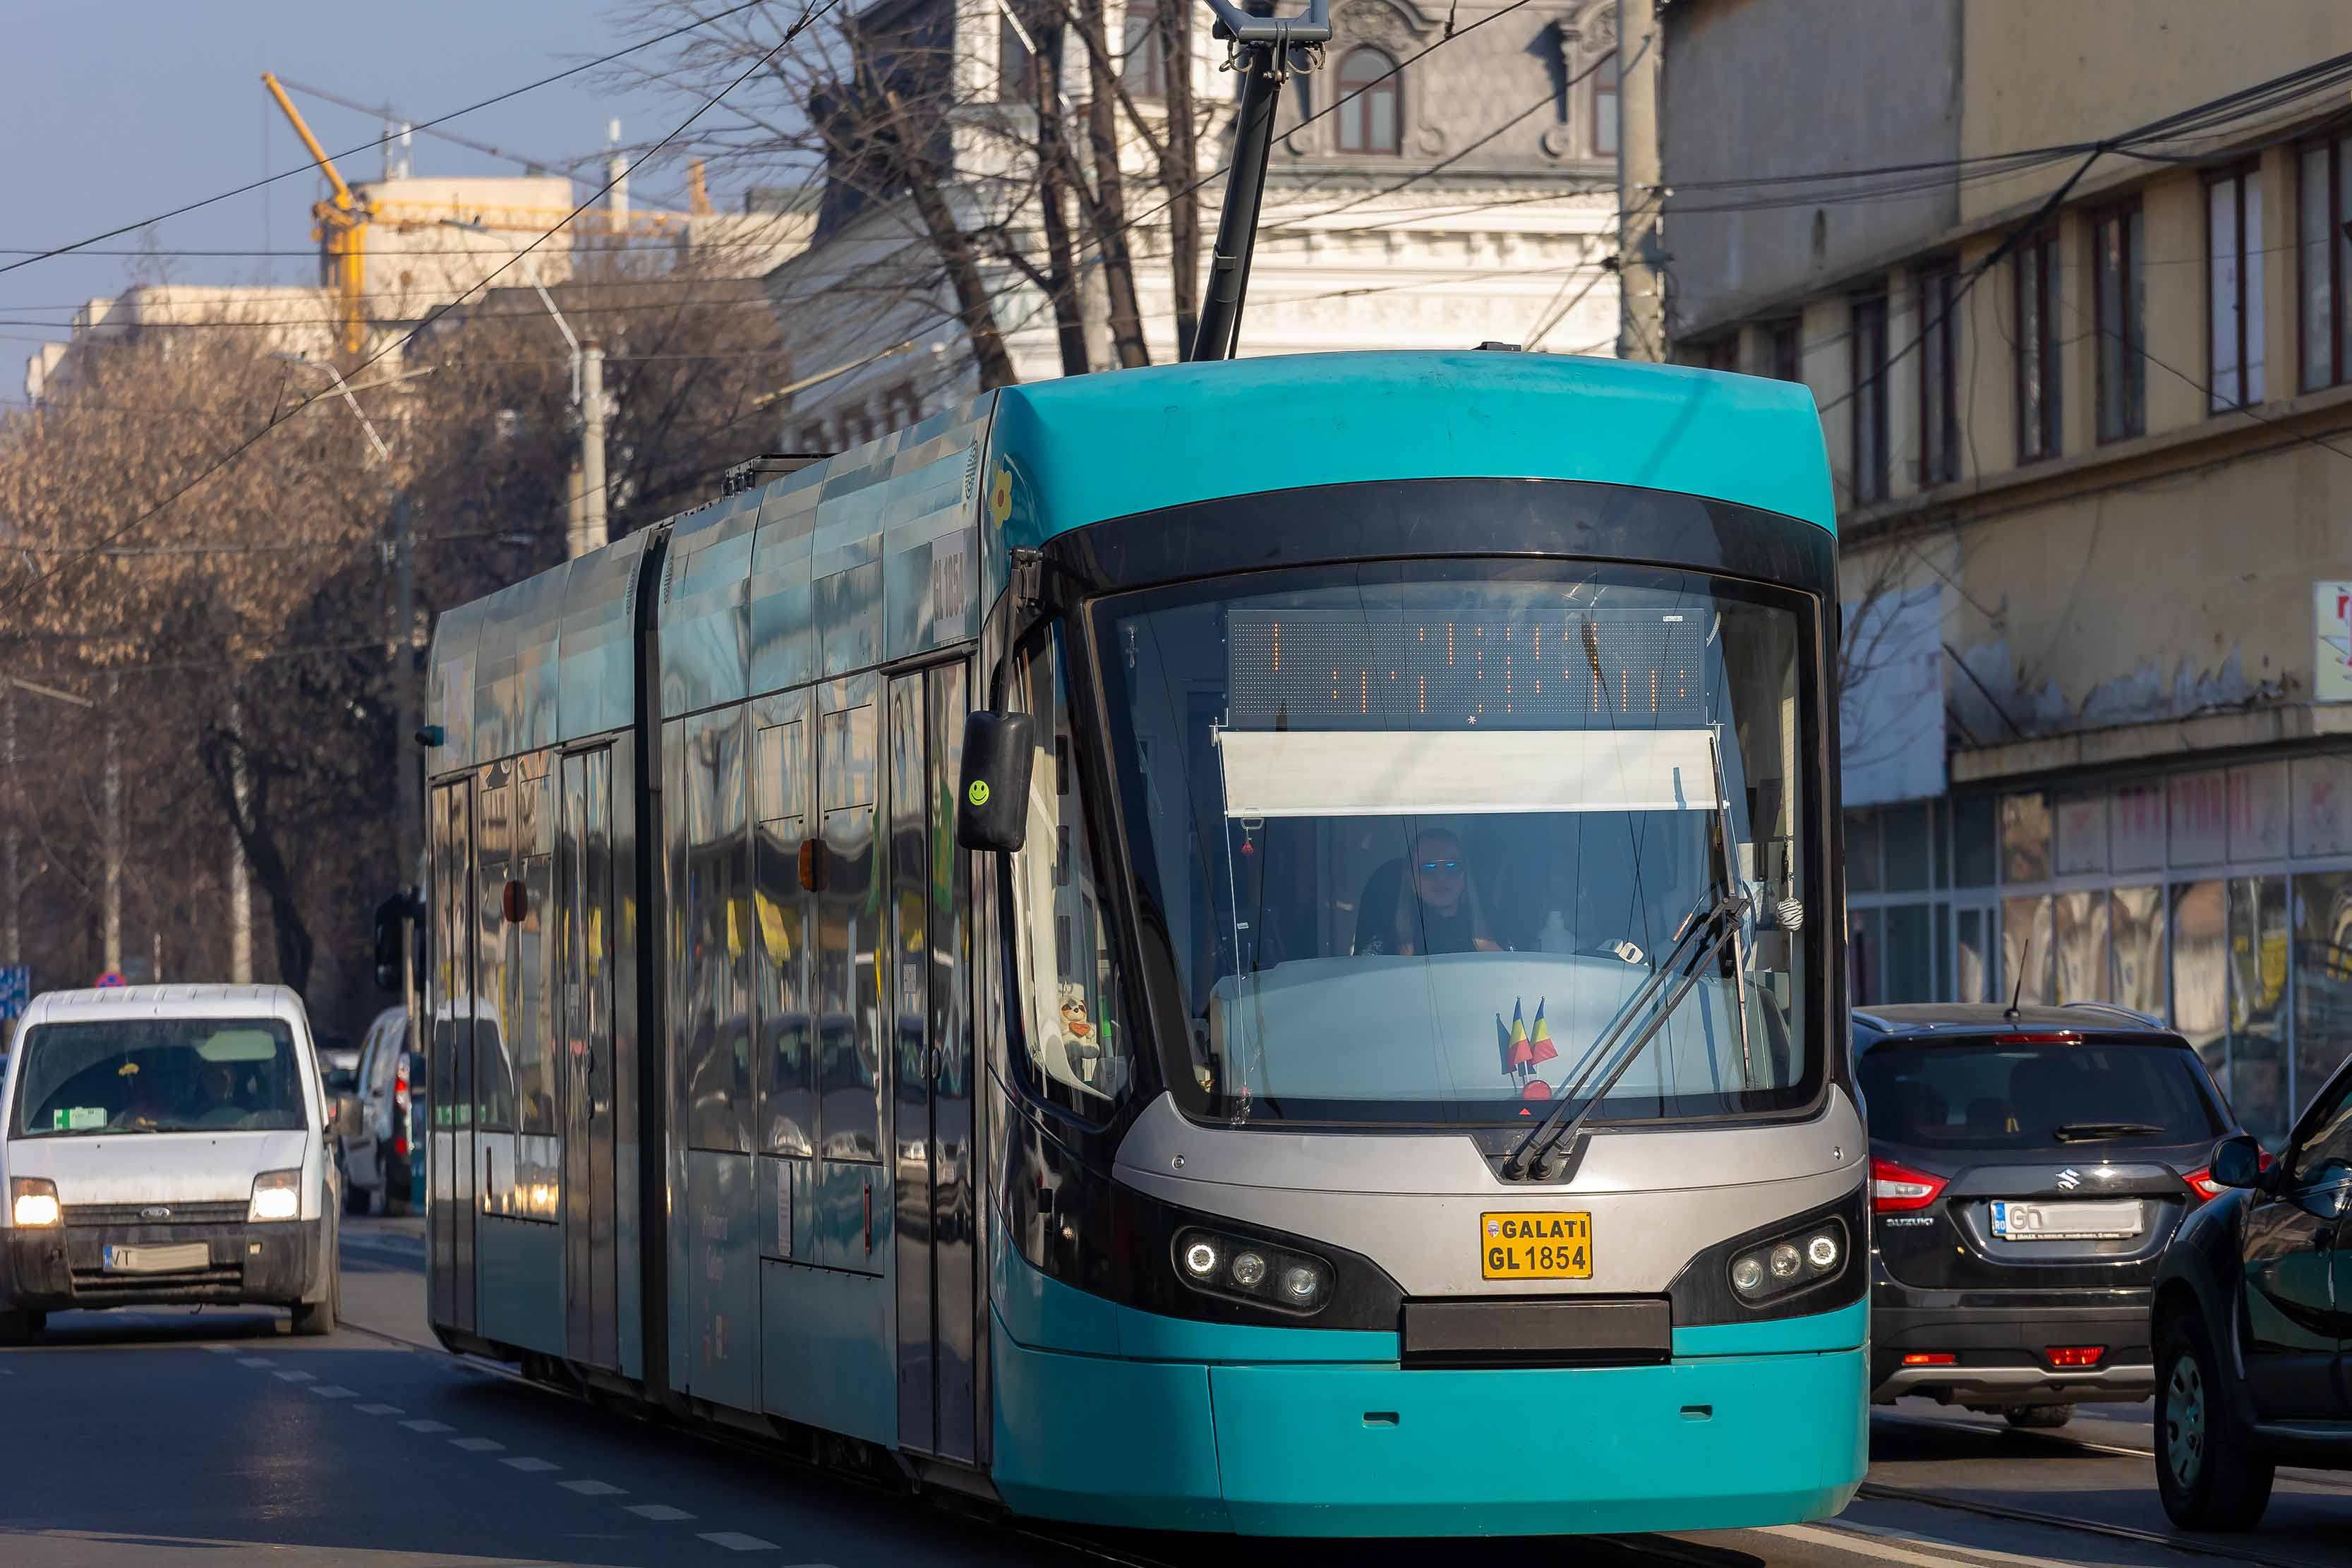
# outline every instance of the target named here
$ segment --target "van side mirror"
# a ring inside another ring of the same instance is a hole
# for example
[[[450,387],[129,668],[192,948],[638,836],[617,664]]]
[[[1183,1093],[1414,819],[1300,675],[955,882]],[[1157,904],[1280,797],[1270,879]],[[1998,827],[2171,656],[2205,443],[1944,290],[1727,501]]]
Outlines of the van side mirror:
[[[2263,1152],[2257,1141],[2250,1135],[2239,1134],[2221,1140],[2212,1150],[2210,1170],[2210,1179],[2222,1186],[2233,1188],[2257,1188],[2263,1181]]]
[[[1034,718],[1025,713],[998,713],[984,710],[969,713],[965,726],[957,816],[957,841],[965,849],[1016,852],[1024,846],[1027,822],[1027,801],[1035,752]]]

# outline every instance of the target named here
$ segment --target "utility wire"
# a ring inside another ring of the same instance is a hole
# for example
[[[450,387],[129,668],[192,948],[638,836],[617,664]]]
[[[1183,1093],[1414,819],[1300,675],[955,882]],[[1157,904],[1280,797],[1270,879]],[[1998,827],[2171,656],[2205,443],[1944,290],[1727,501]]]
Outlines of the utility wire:
[[[294,413],[334,393],[323,391],[301,400],[282,413],[274,411],[269,420],[229,450],[155,503],[73,557],[19,586],[5,601],[0,601],[0,610],[11,607],[33,591],[54,582],[69,566],[146,523],[241,457]],[[566,218],[542,234],[533,247],[526,248],[425,318],[404,335],[387,343],[353,367],[353,374],[416,340],[417,336],[458,305],[568,225],[609,191],[622,175],[614,175],[579,205]],[[811,25],[841,4],[843,0],[822,0],[786,28],[778,42],[717,93],[709,98],[653,148],[656,152],[685,132],[722,99],[768,63]]]
[[[425,131],[614,61],[736,15],[765,5],[769,0],[741,0],[739,4],[582,63],[410,127],[413,131]],[[1,274],[68,253],[241,195],[319,167],[315,163],[307,161],[286,170],[79,240],[27,255],[24,258],[0,266]],[[396,136],[397,132],[358,144],[332,157],[348,158],[379,148]]]

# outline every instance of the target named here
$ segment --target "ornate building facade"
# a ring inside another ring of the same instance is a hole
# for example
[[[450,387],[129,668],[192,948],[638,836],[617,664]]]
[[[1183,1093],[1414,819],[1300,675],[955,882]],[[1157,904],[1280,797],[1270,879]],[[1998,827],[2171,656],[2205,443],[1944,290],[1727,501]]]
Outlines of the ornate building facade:
[[[1494,340],[1551,352],[1612,353],[1616,329],[1616,0],[1441,5],[1412,0],[1339,0],[1334,38],[1319,68],[1292,77],[1284,98],[1240,340],[1247,355],[1390,348],[1467,348]],[[769,286],[804,380],[782,420],[782,438],[794,449],[836,451],[933,410],[979,384],[938,255],[903,193],[832,201],[814,244],[769,274]],[[953,100],[943,189],[970,230],[1019,232],[1040,262],[1034,218],[1005,195],[1035,134],[1027,35],[1005,7],[978,0],[883,0],[862,14],[860,26],[949,42]],[[1178,358],[1164,184],[1148,143],[1128,137],[1126,194],[1145,337],[1155,364]],[[982,255],[990,307],[1022,380],[1059,376],[1064,363],[1047,296],[1019,265]],[[1194,100],[1209,111],[1199,144],[1202,252],[1213,238],[1236,91],[1202,7],[1192,45]],[[1113,31],[1130,42],[1121,59],[1122,90],[1149,117],[1164,96],[1142,9],[1123,19],[1113,5]],[[1075,221],[1091,367],[1115,365],[1101,306],[1102,277]],[[1071,43],[1060,87],[1080,122],[1087,85],[1081,47]]]

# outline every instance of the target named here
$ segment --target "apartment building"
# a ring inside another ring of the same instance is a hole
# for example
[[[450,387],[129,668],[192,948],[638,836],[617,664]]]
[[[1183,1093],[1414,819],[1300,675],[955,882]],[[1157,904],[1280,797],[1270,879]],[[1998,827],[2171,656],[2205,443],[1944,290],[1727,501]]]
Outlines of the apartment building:
[[[2247,1124],[2273,1136],[2352,1047],[2352,9],[2328,0],[2137,0],[2128,8],[1991,0],[1682,0],[1664,11],[1663,113],[1671,326],[1678,359],[1807,382],[1818,398],[1840,495],[1844,583],[1845,825],[1854,994],[1864,1001],[1947,997],[2114,1001],[2168,1017],[2203,1050]]]

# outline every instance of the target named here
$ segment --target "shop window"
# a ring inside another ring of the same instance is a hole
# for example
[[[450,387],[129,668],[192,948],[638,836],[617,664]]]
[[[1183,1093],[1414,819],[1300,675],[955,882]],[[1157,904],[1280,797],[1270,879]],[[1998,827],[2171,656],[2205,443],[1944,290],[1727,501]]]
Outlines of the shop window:
[[[2001,880],[2008,885],[2047,881],[2052,874],[2052,819],[2047,797],[2040,793],[2004,795],[2000,802]]]
[[[2120,1005],[2160,1017],[2165,1013],[2164,933],[2162,889],[2152,886],[2118,888],[2112,891],[2109,920],[2113,980],[2108,998]]]
[[[2244,1125],[2274,1149],[2283,1140],[2294,1109],[2285,1038],[2284,1007],[2290,942],[2285,877],[2235,878],[2229,881],[2230,1038],[2229,1099]]]
[[[1853,810],[1843,815],[1843,836],[1847,892],[1864,893],[1879,891],[1884,885],[1880,863],[1880,819],[1876,811]]]
[[[1916,891],[1928,888],[1933,853],[1930,806],[1927,802],[1886,807],[1882,819],[1885,888],[1890,891]]]
[[[2015,996],[2021,1004],[2042,1004],[2052,1000],[2053,908],[2050,895],[2003,900],[2001,918],[2003,963],[2000,983],[2000,999]]]
[[[2293,881],[2295,1071],[2294,1091],[2298,1103],[2312,1097],[2352,1052],[2352,870],[2297,875]]]
[[[1934,984],[1932,928],[1936,907],[1923,903],[1893,907],[1885,911],[1885,931],[1882,961],[1884,994],[1880,999],[1886,1002],[1927,1002],[1937,995]]]
[[[1998,860],[1996,851],[1996,804],[1994,796],[1980,794],[1954,796],[1952,803],[1952,855],[1955,887],[1988,887],[1995,883]]]
[[[2053,939],[2056,1000],[2062,1003],[2109,1000],[2109,912],[2107,894],[2102,889],[2073,891],[2057,895],[2053,903]]]
[[[2217,879],[2174,885],[2169,889],[2171,1009],[2172,1025],[2192,1044],[2226,1093],[2230,1079],[2228,1057],[2229,987],[2227,915],[2225,885]]]
[[[2053,813],[2055,843],[2053,858],[2056,875],[2063,876],[2105,873],[2108,868],[2109,797],[2104,793],[2057,795]]]
[[[1952,994],[1961,1002],[1991,1001],[1996,970],[1992,950],[1992,910],[1983,908],[1963,908],[1953,910],[1956,971]]]

